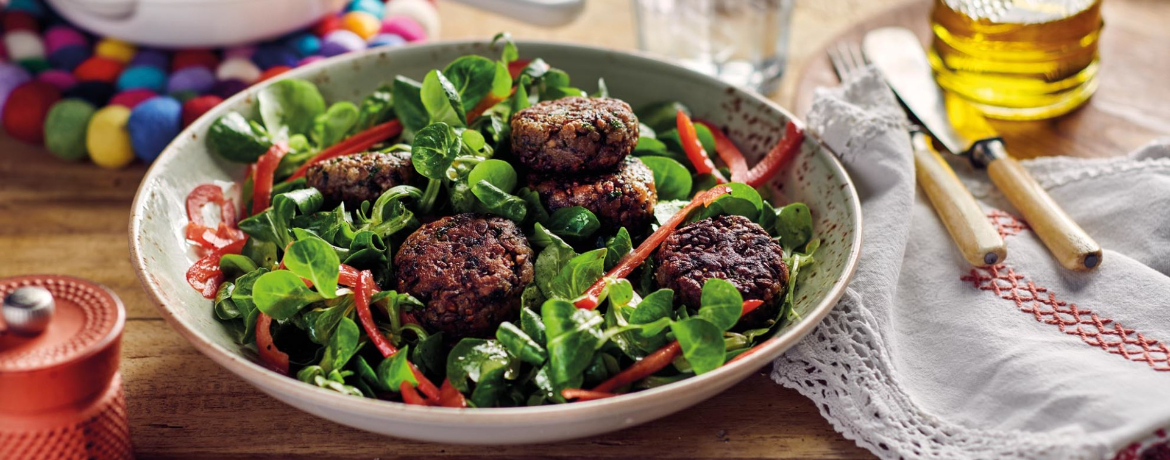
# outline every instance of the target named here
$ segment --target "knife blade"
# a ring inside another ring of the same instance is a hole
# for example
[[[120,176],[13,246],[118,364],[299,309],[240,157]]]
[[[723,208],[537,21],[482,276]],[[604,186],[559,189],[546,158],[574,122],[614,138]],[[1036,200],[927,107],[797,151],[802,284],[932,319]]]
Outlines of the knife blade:
[[[1102,259],[1102,249],[1047,193],[1023,166],[1008,154],[1002,139],[973,106],[960,98],[944,93],[934,79],[932,70],[919,40],[910,30],[898,26],[871,30],[863,40],[863,50],[869,60],[880,72],[904,104],[933,136],[952,153],[967,155],[978,165],[986,167],[990,178],[1031,226],[1033,230],[1062,265],[1071,270],[1092,270],[1099,266]]]
[[[880,71],[899,98],[936,140],[953,153],[964,153],[974,144],[950,123],[946,104],[947,100],[941,88],[935,83],[930,65],[921,51],[921,45],[914,33],[904,28],[887,27],[876,29],[867,33],[862,42],[863,51],[870,62]]]

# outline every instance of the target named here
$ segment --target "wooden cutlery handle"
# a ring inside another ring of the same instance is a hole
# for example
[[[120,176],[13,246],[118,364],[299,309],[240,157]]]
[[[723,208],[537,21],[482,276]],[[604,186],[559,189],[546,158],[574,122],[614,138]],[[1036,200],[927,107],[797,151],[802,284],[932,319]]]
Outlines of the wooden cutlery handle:
[[[1083,271],[1092,270],[1099,266],[1102,260],[1102,249],[1049,195],[1020,163],[1008,155],[1000,140],[981,143],[988,160],[987,167],[990,178],[1019,212],[1061,265],[1070,270]]]
[[[1006,258],[1006,245],[981,208],[944,159],[930,147],[926,135],[919,131],[913,131],[911,135],[917,179],[965,259],[974,266],[982,266],[1000,263]]]

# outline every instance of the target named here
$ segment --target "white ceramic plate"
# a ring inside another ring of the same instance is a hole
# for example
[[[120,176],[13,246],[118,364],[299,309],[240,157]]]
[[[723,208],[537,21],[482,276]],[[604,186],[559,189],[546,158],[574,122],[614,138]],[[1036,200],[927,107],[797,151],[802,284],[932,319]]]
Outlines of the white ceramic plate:
[[[767,364],[809,333],[838,301],[854,271],[860,248],[861,216],[858,198],[849,177],[829,150],[812,135],[807,135],[801,152],[776,181],[778,204],[799,200],[809,205],[815,222],[815,236],[823,239],[816,260],[796,293],[799,320],[787,324],[755,354],[712,372],[662,387],[598,401],[526,408],[459,409],[411,406],[398,403],[345,396],[268,371],[258,364],[254,347],[240,347],[213,315],[211,303],[188,285],[184,274],[196,257],[184,239],[185,213],[184,198],[195,186],[212,181],[230,182],[242,179],[243,167],[220,160],[205,149],[203,138],[212,121],[231,109],[255,116],[255,94],[263,84],[238,94],[193,123],[156,160],[138,190],[131,214],[130,241],[133,263],[145,288],[159,306],[162,316],[201,352],[266,393],[297,408],[346,425],[383,434],[439,442],[502,444],[557,441],[622,429],[679,411],[725,390]],[[760,157],[781,137],[791,113],[758,95],[728,85],[710,77],[648,57],[620,52],[563,44],[519,42],[522,58],[540,57],[571,74],[574,85],[591,92],[603,76],[612,96],[623,99],[635,107],[662,100],[679,100],[690,107],[695,115],[725,127],[751,162]],[[288,72],[281,78],[301,78],[316,82],[327,101],[346,99],[356,101],[399,73],[420,80],[429,69],[441,68],[459,55],[474,53],[496,58],[499,53],[484,42],[445,42],[347,55]]]

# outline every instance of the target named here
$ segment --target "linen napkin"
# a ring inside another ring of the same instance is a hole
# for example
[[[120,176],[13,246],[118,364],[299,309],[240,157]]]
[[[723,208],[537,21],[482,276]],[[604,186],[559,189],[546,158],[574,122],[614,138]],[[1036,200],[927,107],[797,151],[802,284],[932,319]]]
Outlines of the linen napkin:
[[[925,196],[917,189],[904,115],[889,89],[873,69],[839,88],[819,89],[807,120],[849,169],[861,195],[864,229],[860,266],[844,297],[818,328],[775,363],[772,378],[812,399],[837,430],[881,458],[980,459],[1123,459],[1170,458],[1170,255],[1170,138],[1153,143],[1125,157],[1105,159],[1045,158],[1023,162],[1046,190],[1105,248],[1102,265],[1092,273],[1077,273],[1063,269],[981,172],[960,161],[951,161],[1007,242],[1008,255],[1003,264],[975,269],[963,260]]]

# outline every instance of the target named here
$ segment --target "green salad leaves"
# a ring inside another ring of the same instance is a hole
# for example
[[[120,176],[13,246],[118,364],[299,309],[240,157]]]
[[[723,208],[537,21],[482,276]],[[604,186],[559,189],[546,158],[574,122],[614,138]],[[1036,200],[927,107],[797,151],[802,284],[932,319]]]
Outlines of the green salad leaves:
[[[604,229],[597,214],[580,205],[549,210],[538,192],[524,186],[525,169],[510,154],[511,115],[538,102],[570,96],[608,97],[610,89],[603,79],[587,92],[565,72],[538,58],[524,61],[507,33],[494,38],[499,59],[469,54],[414,78],[399,75],[361,100],[327,102],[311,82],[292,79],[279,80],[257,91],[258,119],[231,112],[212,122],[206,140],[209,150],[230,162],[253,163],[279,142],[289,148],[277,167],[269,207],[237,222],[248,239],[239,254],[222,255],[218,265],[223,277],[209,312],[243,344],[255,343],[262,313],[270,317],[273,346],[288,355],[290,373],[307,384],[353,396],[396,398],[399,392],[431,382],[447,382],[443,391],[458,391],[472,407],[518,406],[565,403],[563,389],[592,389],[668,346],[675,354],[651,375],[613,385],[617,393],[654,387],[712,371],[766,339],[798,315],[793,301],[819,246],[810,209],[800,202],[774,208],[769,190],[729,183],[730,192],[685,216],[685,223],[725,215],[740,215],[761,226],[782,248],[791,275],[777,315],[758,329],[744,330],[745,299],[733,283],[714,277],[702,284],[700,305],[684,305],[673,290],[658,288],[652,256],[622,279],[605,275],[630,257],[653,230],[681,212],[696,194],[716,185],[711,175],[696,174],[680,144],[675,114],[691,109],[673,100],[638,109],[641,133],[633,152],[652,172],[658,201],[654,211],[656,223],[651,229]],[[532,248],[533,282],[521,288],[518,310],[489,335],[452,341],[421,326],[422,301],[390,289],[395,286],[395,251],[420,224],[440,216],[466,212],[492,214],[512,220],[524,231]],[[320,191],[291,175],[319,153],[392,119],[402,123],[402,134],[374,145],[376,151],[408,153],[419,182],[388,188],[375,199],[357,204],[330,203]],[[380,291],[357,293],[353,272],[370,270]],[[595,283],[601,292],[596,309],[582,309],[574,305]],[[714,135],[701,123],[694,128],[706,151],[715,152]],[[243,183],[244,197],[251,197],[252,182]]]

